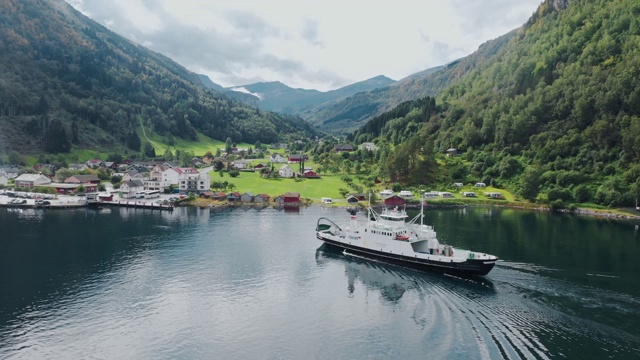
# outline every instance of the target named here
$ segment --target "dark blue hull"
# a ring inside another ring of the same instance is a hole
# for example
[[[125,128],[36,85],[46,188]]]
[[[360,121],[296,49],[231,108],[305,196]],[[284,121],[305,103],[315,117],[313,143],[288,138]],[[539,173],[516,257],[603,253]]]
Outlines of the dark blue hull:
[[[368,249],[364,249],[360,247],[335,241],[324,237],[319,232],[316,237],[328,244],[346,250],[350,253],[360,255],[367,258],[378,259],[390,263],[422,270],[426,270],[450,273],[457,273],[467,275],[487,275],[493,268],[497,260],[486,260],[468,259],[463,262],[453,262],[448,263],[444,262],[418,258],[414,258],[407,256]]]

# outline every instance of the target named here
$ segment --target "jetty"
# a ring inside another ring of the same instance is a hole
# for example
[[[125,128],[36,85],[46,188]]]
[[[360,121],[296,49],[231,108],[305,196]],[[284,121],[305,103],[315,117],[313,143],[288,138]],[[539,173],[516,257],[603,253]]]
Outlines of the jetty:
[[[118,200],[113,201],[104,201],[92,202],[88,204],[91,206],[100,206],[104,205],[109,206],[139,208],[157,210],[162,210],[173,211],[174,209],[173,204],[161,204],[150,202],[138,201]]]

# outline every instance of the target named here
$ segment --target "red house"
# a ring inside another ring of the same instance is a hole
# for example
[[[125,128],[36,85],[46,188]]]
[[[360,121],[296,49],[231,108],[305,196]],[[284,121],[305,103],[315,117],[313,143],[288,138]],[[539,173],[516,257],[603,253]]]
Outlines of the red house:
[[[288,192],[284,194],[283,195],[285,204],[295,204],[300,203],[300,194],[296,192]]]
[[[106,195],[107,194],[103,195],[98,195],[99,202],[100,201],[109,201],[109,202],[113,201],[113,196],[112,194]]]
[[[386,206],[394,207],[395,206],[402,206],[406,204],[406,200],[396,195],[393,196],[388,198],[384,201]]]
[[[303,177],[306,178],[320,178],[321,176],[315,172],[311,170],[308,170],[304,172]]]
[[[211,199],[216,200],[222,200],[226,198],[227,196],[227,194],[223,192],[215,192],[211,197]]]
[[[306,155],[298,154],[292,154],[288,155],[288,162],[291,163],[299,163],[299,162],[308,160],[310,158]]]

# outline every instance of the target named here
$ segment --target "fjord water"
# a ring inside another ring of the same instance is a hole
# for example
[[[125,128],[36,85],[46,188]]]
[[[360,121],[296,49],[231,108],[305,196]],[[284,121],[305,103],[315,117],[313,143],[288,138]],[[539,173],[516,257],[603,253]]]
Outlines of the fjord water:
[[[322,246],[313,233],[319,216],[347,220],[346,210],[314,206],[293,211],[245,209],[221,210],[178,208],[174,213],[131,209],[48,211],[0,209],[0,359],[120,358],[139,359],[200,359],[223,358],[254,359],[422,358],[473,359],[517,358],[634,359],[640,358],[640,234],[634,222],[485,207],[426,212],[425,223],[433,225],[444,242],[494,254],[502,259],[488,276],[469,279],[412,270],[358,258]]]

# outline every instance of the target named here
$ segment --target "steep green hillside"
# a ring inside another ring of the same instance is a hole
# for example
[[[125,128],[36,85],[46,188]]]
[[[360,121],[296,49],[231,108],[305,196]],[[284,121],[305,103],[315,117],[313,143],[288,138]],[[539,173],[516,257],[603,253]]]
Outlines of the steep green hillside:
[[[513,188],[526,199],[534,199],[541,193],[544,199],[556,204],[572,202],[594,202],[609,206],[632,205],[640,193],[640,40],[640,3],[635,0],[603,1],[567,1],[547,0],[523,28],[493,55],[443,92],[438,100],[437,112],[427,119],[414,112],[385,118],[383,126],[370,124],[351,135],[353,139],[362,141],[377,136],[374,129],[381,129],[379,141],[400,144],[415,136],[440,151],[456,147],[463,155],[448,162],[455,167],[455,180],[478,181]],[[416,131],[406,131],[412,125]]]
[[[72,145],[82,148],[117,149],[126,146],[136,152],[140,147],[140,139],[134,131],[141,123],[153,132],[163,135],[195,140],[197,130],[214,139],[225,140],[228,136],[237,142],[273,142],[284,136],[309,137],[313,132],[312,128],[301,119],[257,110],[216,92],[206,90],[197,75],[169,59],[123,38],[82,15],[62,0],[5,0],[0,3],[0,151],[17,150],[24,153],[51,152],[67,152]]]

